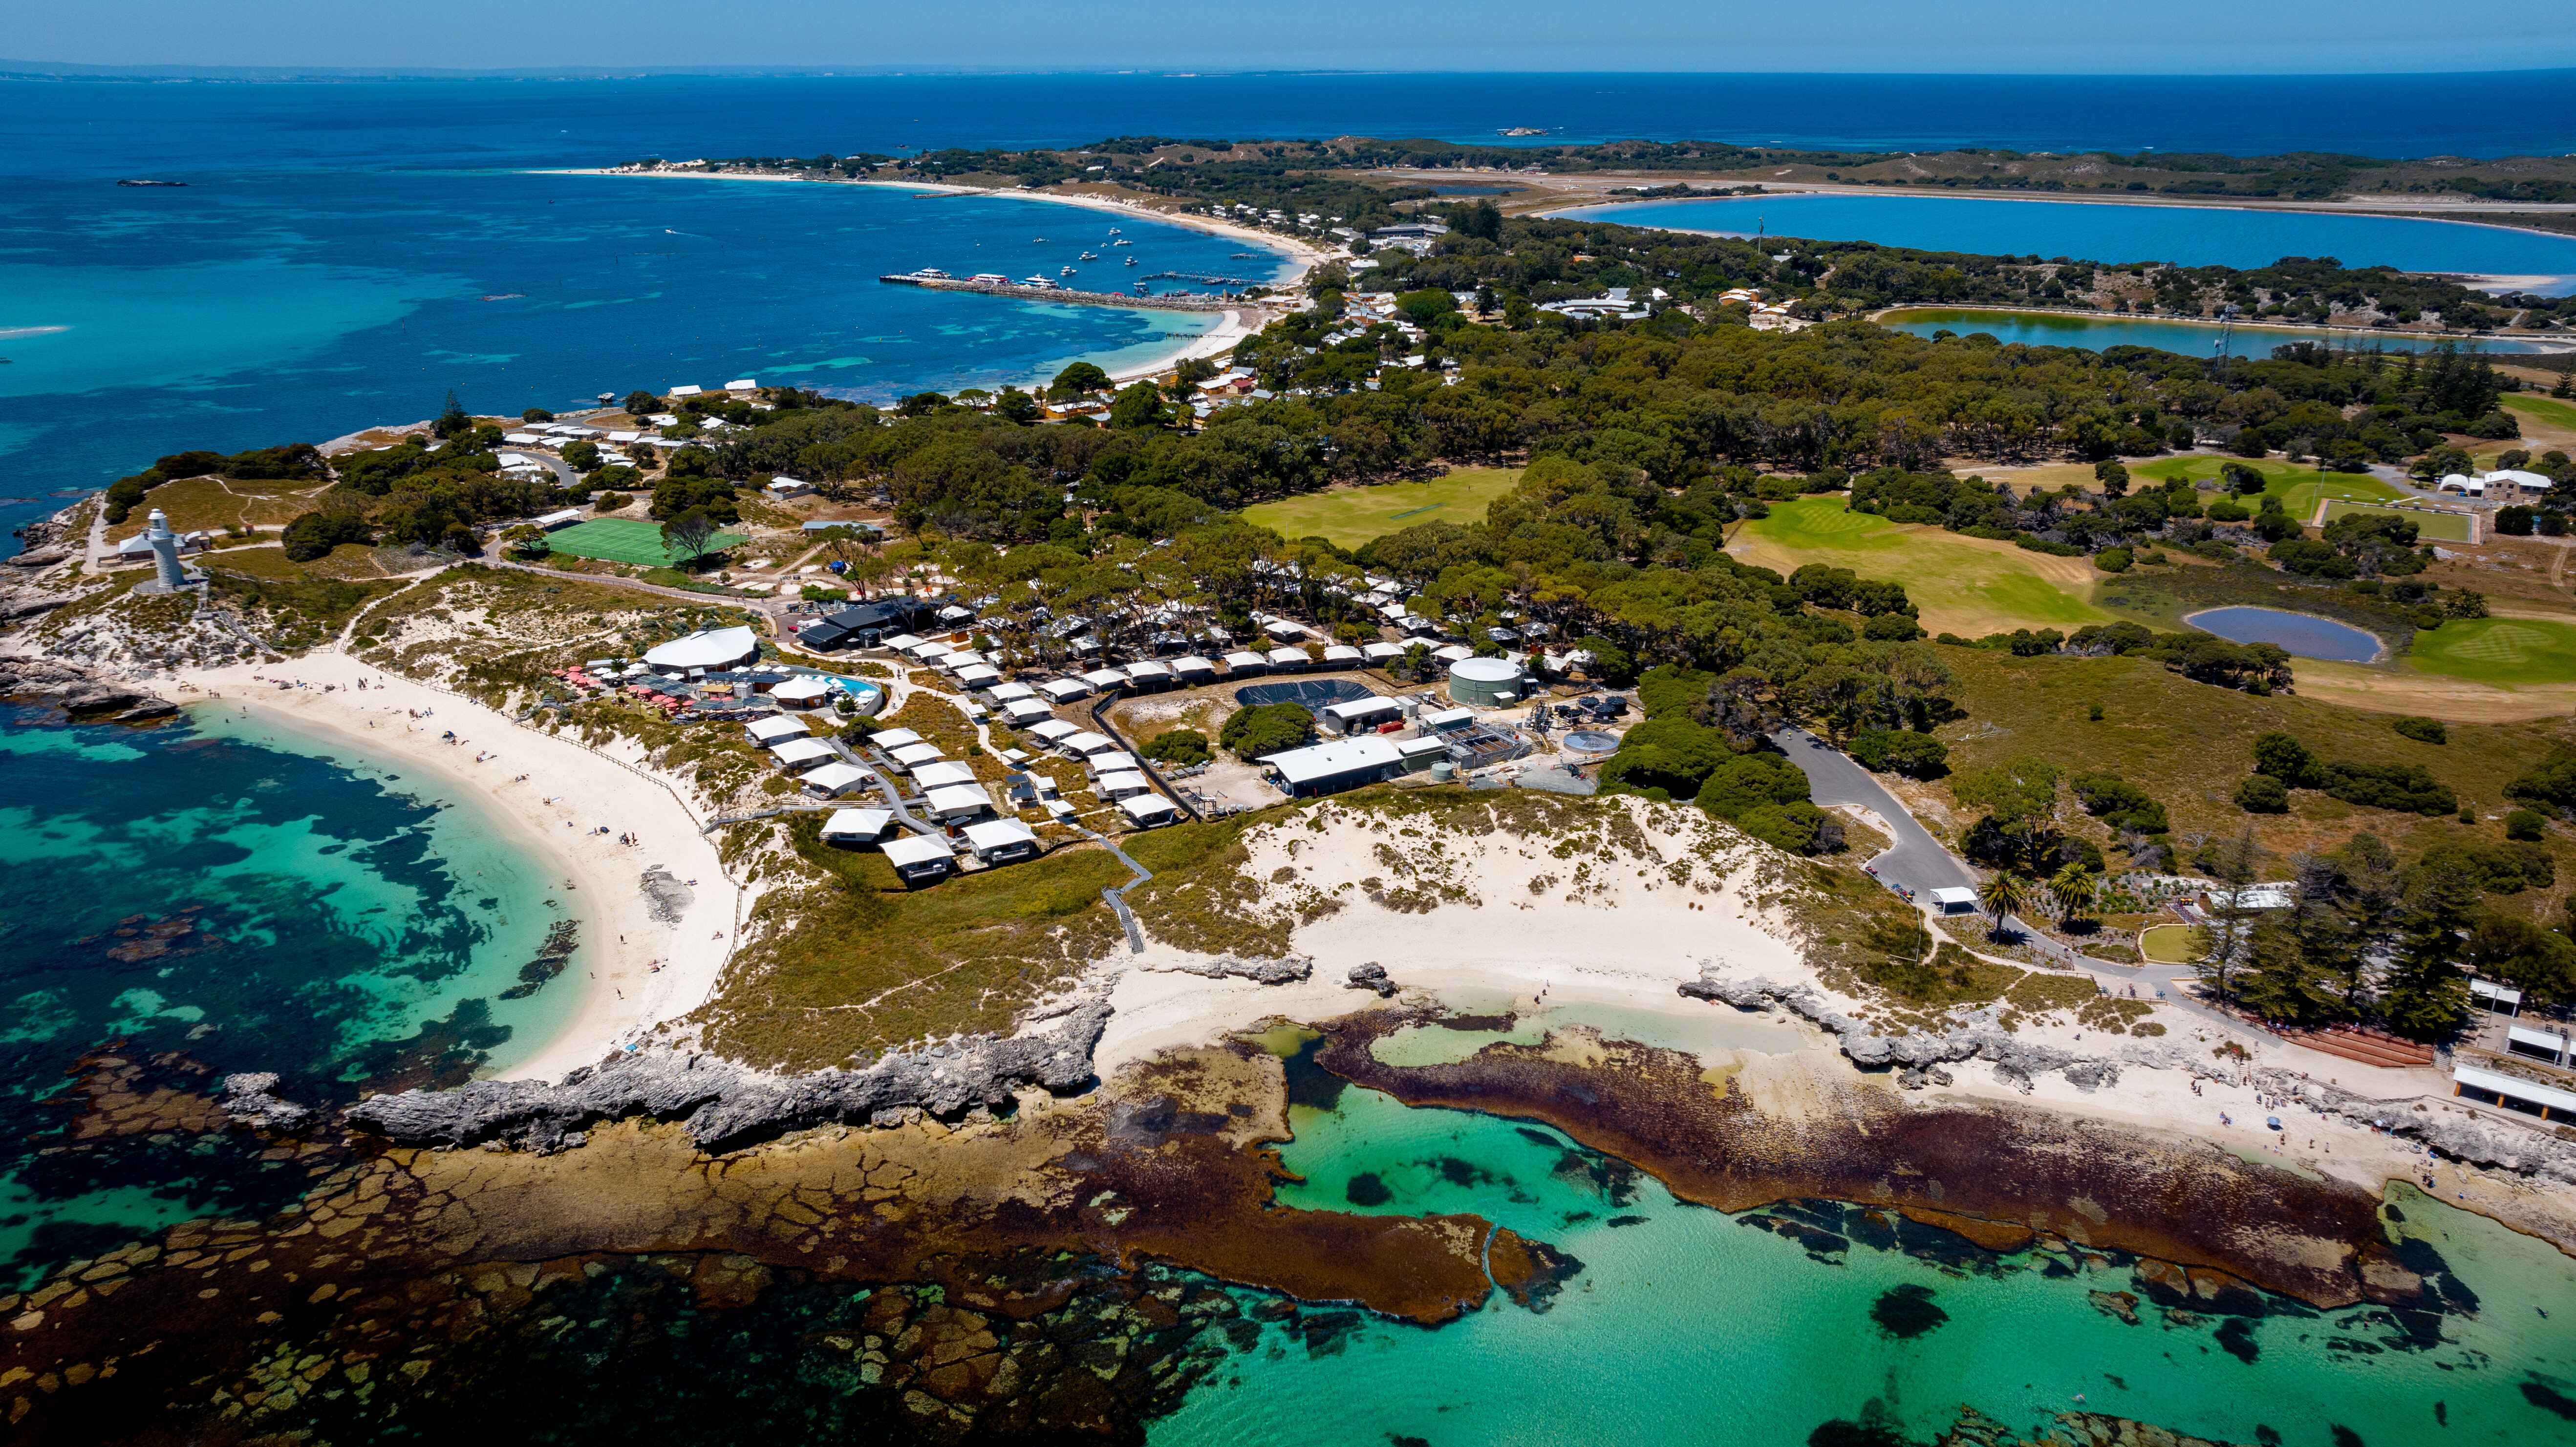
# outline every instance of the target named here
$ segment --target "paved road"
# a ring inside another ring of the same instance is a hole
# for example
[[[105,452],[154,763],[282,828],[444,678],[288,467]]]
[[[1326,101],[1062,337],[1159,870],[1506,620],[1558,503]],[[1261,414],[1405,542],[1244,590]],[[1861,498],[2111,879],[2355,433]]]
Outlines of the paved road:
[[[1815,803],[1861,807],[1884,819],[1895,838],[1892,847],[1869,863],[1881,882],[1914,891],[1919,898],[1937,887],[1976,887],[1977,875],[1928,832],[1901,803],[1862,766],[1808,731],[1789,727],[1772,735],[1773,742],[1808,776]]]

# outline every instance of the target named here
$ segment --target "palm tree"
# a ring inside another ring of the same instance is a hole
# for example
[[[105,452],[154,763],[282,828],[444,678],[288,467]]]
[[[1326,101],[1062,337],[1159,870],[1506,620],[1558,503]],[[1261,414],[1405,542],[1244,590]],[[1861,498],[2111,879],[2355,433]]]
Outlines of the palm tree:
[[[2048,881],[2048,888],[2063,923],[2070,923],[2086,915],[2097,903],[2097,878],[2077,862],[2069,862]]]
[[[2020,911],[2026,902],[2024,886],[2020,879],[2008,871],[1998,871],[1978,889],[1978,900],[1991,918],[1990,936],[1999,936],[2003,933],[2005,920]]]

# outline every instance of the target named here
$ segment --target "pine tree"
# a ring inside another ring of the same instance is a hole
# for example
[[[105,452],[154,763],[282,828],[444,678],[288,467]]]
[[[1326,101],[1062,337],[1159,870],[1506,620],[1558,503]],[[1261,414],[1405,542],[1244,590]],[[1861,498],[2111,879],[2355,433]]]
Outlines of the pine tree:
[[[441,439],[453,438],[471,431],[474,425],[473,417],[463,408],[456,392],[452,389],[448,392],[443,410],[433,425],[433,433]]]
[[[2212,873],[2220,887],[2212,893],[2213,906],[2205,932],[2211,949],[2199,967],[2212,989],[2223,999],[2235,993],[2237,969],[2242,963],[2254,913],[2243,901],[2253,882],[2259,852],[2250,827],[2236,840],[2217,847]]]
[[[2455,858],[2437,855],[2418,864],[2410,874],[2406,891],[2404,928],[2394,969],[2377,1005],[2390,1029],[2412,1038],[2439,1041],[2457,1032],[2470,1016],[2467,977],[2457,966],[2465,950],[2459,932],[2467,922],[2480,885]]]
[[[2358,933],[2338,907],[2340,872],[2328,860],[2312,858],[2301,862],[2295,902],[2291,909],[2267,911],[2249,932],[2246,967],[2238,982],[2239,999],[2267,1020],[2302,1026],[2318,1024],[2347,1014],[2344,988],[2347,978],[2358,970]]]

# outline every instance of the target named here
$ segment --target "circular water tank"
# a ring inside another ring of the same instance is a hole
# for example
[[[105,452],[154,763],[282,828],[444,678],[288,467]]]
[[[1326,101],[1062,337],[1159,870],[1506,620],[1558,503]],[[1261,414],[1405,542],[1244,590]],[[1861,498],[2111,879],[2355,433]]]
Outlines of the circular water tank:
[[[1456,662],[1449,672],[1447,686],[1450,697],[1459,705],[1476,708],[1494,708],[1516,700],[1524,687],[1524,674],[1519,665],[1502,658],[1468,658]]]
[[[1561,744],[1559,753],[1570,762],[1581,763],[1596,762],[1615,753],[1620,745],[1618,737],[1603,731],[1593,730],[1576,730],[1566,733]]]
[[[1451,760],[1443,758],[1434,762],[1430,770],[1430,777],[1436,782],[1448,782],[1454,780],[1456,773],[1455,765]]]

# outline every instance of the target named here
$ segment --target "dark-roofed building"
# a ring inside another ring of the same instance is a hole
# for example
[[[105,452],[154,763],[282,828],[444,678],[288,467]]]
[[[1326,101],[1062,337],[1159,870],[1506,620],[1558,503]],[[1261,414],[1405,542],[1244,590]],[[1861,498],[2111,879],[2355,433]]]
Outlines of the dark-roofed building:
[[[931,624],[940,605],[937,601],[905,597],[890,597],[838,610],[808,624],[796,634],[799,645],[810,650],[827,651],[850,647],[872,647],[888,636]]]

